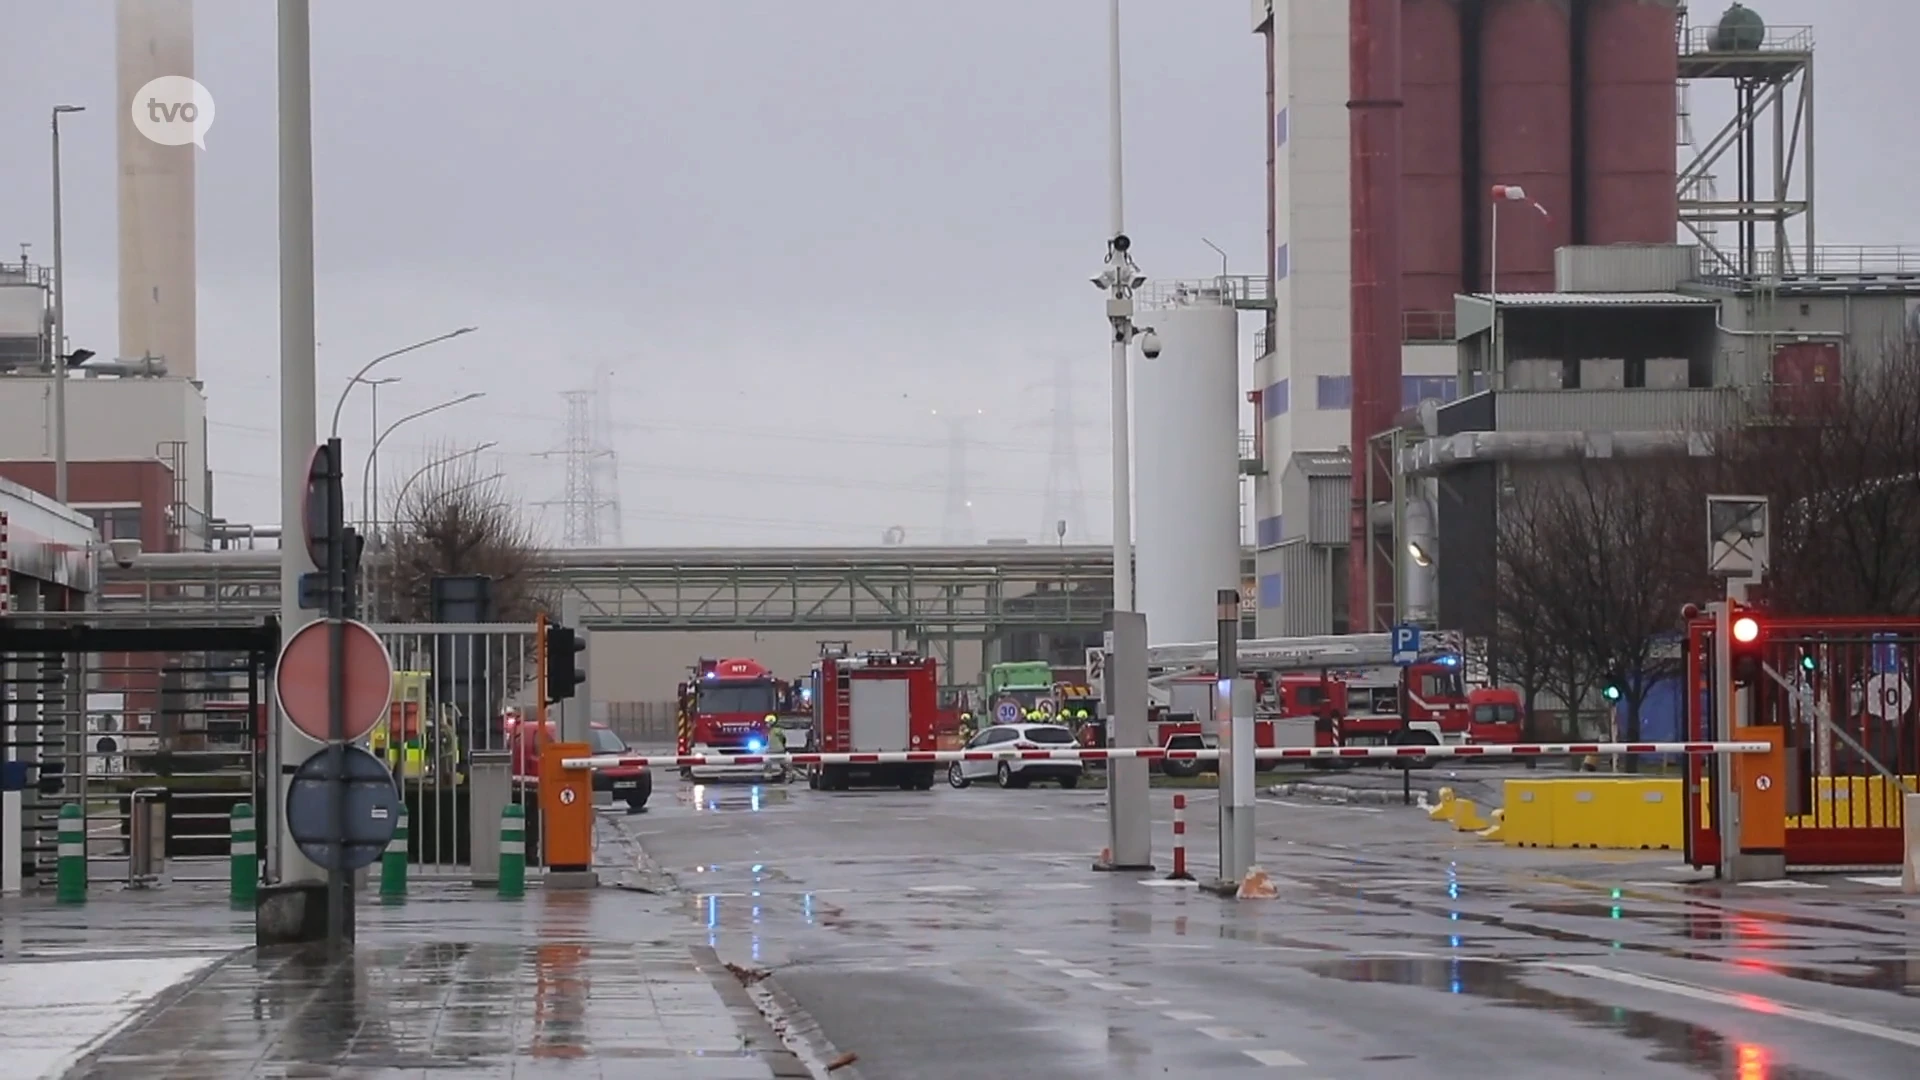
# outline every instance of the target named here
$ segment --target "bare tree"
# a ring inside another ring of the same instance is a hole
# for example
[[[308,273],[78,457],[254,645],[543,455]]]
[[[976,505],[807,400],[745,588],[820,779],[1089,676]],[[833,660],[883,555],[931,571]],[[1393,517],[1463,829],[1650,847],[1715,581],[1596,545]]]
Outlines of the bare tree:
[[[1661,639],[1674,631],[1681,604],[1700,595],[1707,585],[1702,525],[1705,504],[1695,505],[1696,488],[1686,460],[1583,461],[1533,473],[1518,487],[1504,517],[1502,577],[1518,616],[1516,631],[1530,620],[1547,640],[1548,664],[1577,724],[1579,707],[1596,679],[1616,688],[1625,713],[1622,735],[1631,742],[1640,738],[1641,710],[1655,682],[1677,674],[1677,664],[1660,650]]]
[[[1721,493],[1763,495],[1770,499],[1770,573],[1766,583],[1768,602],[1780,610],[1815,615],[1920,615],[1920,349],[1904,342],[1849,357],[1846,376],[1835,385],[1775,385],[1771,417],[1722,437],[1711,482]]]
[[[378,553],[374,593],[380,618],[395,621],[430,621],[431,580],[439,575],[483,575],[491,579],[495,619],[510,622],[530,622],[547,604],[536,585],[537,536],[501,477],[469,452],[445,451],[428,455],[429,463],[409,480],[390,506]]]

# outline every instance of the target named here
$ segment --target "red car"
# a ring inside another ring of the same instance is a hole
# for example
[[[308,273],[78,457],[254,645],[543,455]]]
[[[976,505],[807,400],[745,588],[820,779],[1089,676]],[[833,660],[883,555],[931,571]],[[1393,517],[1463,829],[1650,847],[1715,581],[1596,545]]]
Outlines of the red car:
[[[653,790],[651,774],[644,764],[633,765],[594,769],[592,785],[595,792],[609,792],[615,802],[625,802],[630,813],[643,810]],[[544,740],[524,737],[536,726],[509,714],[505,721],[506,734],[514,756],[515,779],[530,784],[538,784],[538,747]],[[596,722],[591,725],[592,754],[597,755],[622,755],[632,752],[624,740],[606,724]],[[557,739],[556,725],[550,721],[545,725],[545,739]]]

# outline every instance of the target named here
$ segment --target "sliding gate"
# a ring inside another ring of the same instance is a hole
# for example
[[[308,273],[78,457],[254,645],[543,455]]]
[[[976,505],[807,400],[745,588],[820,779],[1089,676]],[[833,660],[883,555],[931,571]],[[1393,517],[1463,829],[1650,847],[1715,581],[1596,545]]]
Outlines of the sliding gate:
[[[1920,723],[1916,723],[1915,676],[1920,670],[1920,618],[1803,618],[1763,616],[1765,667],[1756,692],[1755,722],[1782,728],[1787,755],[1785,857],[1789,868],[1816,870],[1899,865],[1903,860],[1902,794],[1920,791]],[[1715,865],[1720,857],[1713,816],[1716,769],[1711,757],[1690,757],[1687,764],[1687,833],[1689,861],[1698,866]],[[1714,635],[1712,620],[1702,619],[1689,627],[1687,667],[1689,739],[1713,739],[1712,719],[1716,714],[1713,680]]]

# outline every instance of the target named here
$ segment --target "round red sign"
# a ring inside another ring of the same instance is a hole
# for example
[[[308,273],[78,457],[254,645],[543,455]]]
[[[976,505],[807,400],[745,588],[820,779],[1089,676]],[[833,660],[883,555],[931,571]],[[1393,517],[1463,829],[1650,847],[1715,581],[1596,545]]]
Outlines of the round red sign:
[[[300,731],[319,742],[329,741],[328,622],[321,619],[297,630],[282,649],[275,671],[275,691],[281,710]],[[346,739],[353,741],[364,738],[389,711],[394,671],[387,650],[377,635],[364,624],[351,620],[344,622],[344,664],[346,679],[343,714]]]

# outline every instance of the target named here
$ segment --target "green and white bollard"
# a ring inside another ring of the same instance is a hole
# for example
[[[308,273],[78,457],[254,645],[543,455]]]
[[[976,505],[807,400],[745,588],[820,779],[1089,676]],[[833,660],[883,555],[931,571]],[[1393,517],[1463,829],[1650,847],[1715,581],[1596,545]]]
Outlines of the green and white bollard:
[[[76,804],[69,803],[61,808],[58,820],[58,851],[56,900],[61,903],[84,903],[88,891],[85,823],[82,808]]]
[[[253,907],[256,901],[259,872],[256,825],[253,808],[250,804],[243,802],[235,805],[230,815],[230,901],[235,908]]]
[[[395,831],[386,848],[382,859],[380,893],[383,899],[390,900],[404,899],[407,888],[409,845],[409,817],[404,808],[400,813]]]
[[[498,885],[498,896],[507,899],[521,898],[524,893],[526,868],[525,829],[525,811],[518,803],[509,803],[503,811],[500,836],[500,861]]]

